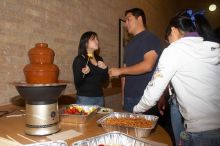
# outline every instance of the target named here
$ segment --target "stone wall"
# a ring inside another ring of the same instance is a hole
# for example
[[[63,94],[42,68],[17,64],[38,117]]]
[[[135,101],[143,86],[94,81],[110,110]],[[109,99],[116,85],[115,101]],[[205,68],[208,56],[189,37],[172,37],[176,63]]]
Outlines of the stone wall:
[[[11,83],[15,81],[24,81],[23,67],[29,63],[27,53],[29,49],[33,48],[36,43],[41,42],[46,42],[55,52],[55,59],[54,63],[57,64],[60,69],[60,74],[59,79],[73,81],[73,77],[71,67],[73,58],[76,56],[78,44],[81,34],[86,31],[91,30],[96,31],[100,37],[101,54],[106,62],[111,67],[118,66],[118,47],[119,33],[118,22],[119,18],[123,18],[125,10],[130,8],[137,7],[143,8],[146,11],[148,28],[155,33],[163,40],[164,31],[169,19],[173,14],[175,10],[175,5],[172,0],[160,1],[162,0],[1,0],[0,3],[0,79],[0,104],[5,104],[10,103],[11,98],[19,94]],[[69,84],[64,94],[71,94],[75,92],[74,84]]]

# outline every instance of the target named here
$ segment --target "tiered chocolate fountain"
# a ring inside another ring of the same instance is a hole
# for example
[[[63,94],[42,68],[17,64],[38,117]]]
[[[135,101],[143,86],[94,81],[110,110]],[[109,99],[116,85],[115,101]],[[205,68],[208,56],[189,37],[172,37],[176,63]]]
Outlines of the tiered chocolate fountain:
[[[44,43],[39,43],[34,46],[36,47],[29,50],[28,55],[30,60],[30,64],[29,64],[24,67],[24,71],[26,82],[15,83],[16,88],[20,95],[25,98],[26,104],[26,120],[25,133],[31,135],[46,135],[54,133],[60,130],[59,120],[58,105],[58,99],[66,87],[67,82],[59,82],[58,80],[59,70],[57,66],[53,62],[55,53],[52,49],[48,48],[48,44]]]

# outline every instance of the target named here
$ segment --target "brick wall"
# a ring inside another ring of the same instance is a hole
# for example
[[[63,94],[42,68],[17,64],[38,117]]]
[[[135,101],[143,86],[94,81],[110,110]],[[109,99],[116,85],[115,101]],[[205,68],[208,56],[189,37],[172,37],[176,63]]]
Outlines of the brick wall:
[[[10,103],[11,98],[19,94],[10,82],[17,81],[24,81],[23,67],[29,63],[27,53],[29,49],[39,42],[46,42],[55,52],[55,59],[54,63],[57,64],[60,69],[60,74],[59,79],[73,81],[71,66],[74,56],[76,56],[78,44],[81,34],[86,31],[91,30],[95,31],[99,34],[101,49],[101,54],[108,65],[112,67],[118,65],[118,19],[123,17],[125,10],[134,7],[140,7],[146,11],[148,28],[157,34],[162,40],[164,30],[167,24],[168,20],[173,14],[175,4],[170,0],[163,1],[159,0],[78,0],[0,0],[0,104],[5,104]],[[74,85],[69,84],[64,94],[70,94],[75,92]]]

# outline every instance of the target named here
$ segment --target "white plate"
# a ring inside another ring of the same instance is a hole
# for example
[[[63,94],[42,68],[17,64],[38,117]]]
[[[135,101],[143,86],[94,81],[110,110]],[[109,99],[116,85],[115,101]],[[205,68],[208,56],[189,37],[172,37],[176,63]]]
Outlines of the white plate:
[[[97,113],[102,114],[108,114],[113,112],[113,109],[109,108],[101,107],[98,111]]]

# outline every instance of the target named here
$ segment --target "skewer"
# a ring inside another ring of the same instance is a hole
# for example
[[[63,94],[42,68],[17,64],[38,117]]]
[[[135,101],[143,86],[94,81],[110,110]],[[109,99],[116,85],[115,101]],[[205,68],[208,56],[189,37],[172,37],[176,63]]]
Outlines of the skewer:
[[[32,142],[37,143],[37,141],[35,141],[29,138],[22,135],[18,133],[17,134],[17,135],[23,138]]]
[[[0,142],[1,146],[22,146],[22,144],[17,144],[19,143],[15,142],[3,137],[0,137]]]
[[[20,145],[22,145],[20,143],[8,135],[6,135],[7,138],[12,141]]]
[[[88,56],[88,60],[87,58],[86,67],[88,65],[89,59],[92,59],[93,58],[93,54],[89,53],[87,54]],[[85,76],[85,72],[83,75],[83,79]]]
[[[15,115],[10,115],[6,116],[7,118],[14,117],[18,117],[26,115],[24,114],[13,114]]]
[[[88,58],[86,63],[86,67],[88,65],[89,57]],[[83,75],[83,79],[85,76],[85,72]]]

